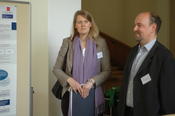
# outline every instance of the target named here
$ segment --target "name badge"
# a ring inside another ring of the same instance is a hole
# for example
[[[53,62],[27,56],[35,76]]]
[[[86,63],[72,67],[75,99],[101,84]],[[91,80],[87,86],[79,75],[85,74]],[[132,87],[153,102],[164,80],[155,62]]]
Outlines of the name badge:
[[[144,85],[152,80],[151,79],[151,78],[149,74],[147,74],[141,78],[142,84]]]
[[[99,59],[103,57],[103,53],[102,52],[98,52],[97,55],[98,60]]]

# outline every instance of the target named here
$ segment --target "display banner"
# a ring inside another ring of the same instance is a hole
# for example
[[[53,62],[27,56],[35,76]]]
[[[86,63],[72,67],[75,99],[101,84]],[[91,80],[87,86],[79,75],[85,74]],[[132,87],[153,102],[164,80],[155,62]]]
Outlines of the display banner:
[[[16,13],[16,6],[4,6],[0,5],[0,116],[16,116],[16,95],[17,87],[16,89],[17,77],[17,32]]]

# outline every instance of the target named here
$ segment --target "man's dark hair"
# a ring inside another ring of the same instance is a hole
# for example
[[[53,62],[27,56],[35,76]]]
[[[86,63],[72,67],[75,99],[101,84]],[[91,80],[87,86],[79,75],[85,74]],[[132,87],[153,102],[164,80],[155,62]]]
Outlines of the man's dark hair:
[[[156,26],[156,32],[158,35],[159,29],[160,31],[161,23],[162,23],[161,18],[157,15],[151,12],[150,15],[150,23],[152,24],[156,24],[157,28]]]

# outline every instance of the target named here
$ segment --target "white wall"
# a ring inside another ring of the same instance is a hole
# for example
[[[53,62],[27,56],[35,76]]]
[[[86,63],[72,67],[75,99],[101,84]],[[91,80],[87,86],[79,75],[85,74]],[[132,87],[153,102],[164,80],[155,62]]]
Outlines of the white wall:
[[[31,14],[31,38],[32,43],[31,48],[32,54],[31,59],[32,64],[31,68],[32,74],[31,73],[32,79],[32,85],[34,88],[35,94],[34,92],[33,99],[33,116],[49,116],[49,92],[49,87],[48,68],[49,70],[48,65],[48,0],[30,0],[31,2],[31,9],[32,7]]]
[[[81,9],[81,0],[49,0],[48,3],[48,29],[49,55],[49,78],[50,90],[56,80],[51,71],[52,71],[53,66],[55,63],[56,58],[58,54],[58,52],[62,43],[63,38],[70,36],[71,28],[72,26],[73,16],[76,10]],[[56,100],[50,91],[50,99],[49,97],[50,105],[50,115],[48,116],[61,116],[60,101]]]

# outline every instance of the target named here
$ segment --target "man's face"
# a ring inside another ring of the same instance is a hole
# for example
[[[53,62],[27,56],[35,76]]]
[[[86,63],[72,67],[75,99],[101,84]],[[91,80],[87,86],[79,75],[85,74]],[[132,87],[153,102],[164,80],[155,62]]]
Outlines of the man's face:
[[[154,32],[155,34],[155,24],[150,24],[150,15],[147,13],[142,13],[138,15],[135,20],[135,25],[133,29],[133,30],[135,34],[137,42],[138,41],[143,41],[141,40],[145,41],[149,39],[150,39],[151,36]]]

